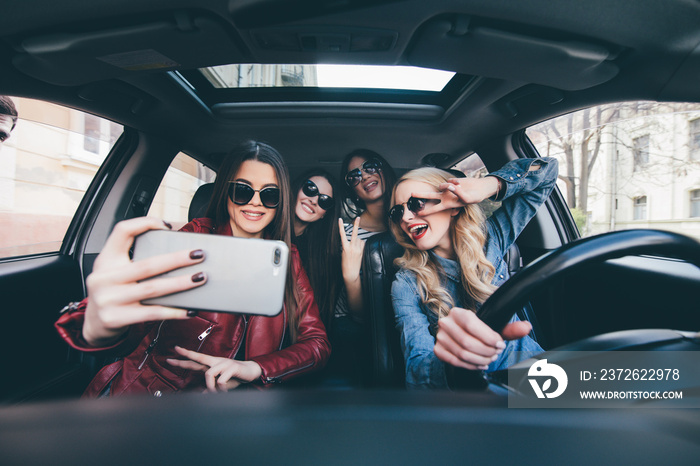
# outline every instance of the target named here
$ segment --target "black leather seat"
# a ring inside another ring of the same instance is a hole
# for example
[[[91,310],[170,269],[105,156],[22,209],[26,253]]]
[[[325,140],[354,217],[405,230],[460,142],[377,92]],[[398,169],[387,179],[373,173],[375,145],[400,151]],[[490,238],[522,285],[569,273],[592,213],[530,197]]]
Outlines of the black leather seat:
[[[213,192],[214,183],[205,183],[198,188],[190,202],[188,213],[188,222],[196,218],[204,217]]]
[[[363,300],[368,316],[372,346],[371,352],[372,370],[372,385],[378,387],[403,387],[405,379],[404,370],[404,363],[399,334],[395,327],[394,315],[391,299],[391,288],[397,269],[393,260],[403,255],[403,249],[394,239],[389,231],[372,236],[366,240],[362,271]],[[514,244],[505,257],[511,277],[523,266],[518,246]],[[522,310],[518,311],[519,319],[531,321],[533,327],[532,336],[536,341],[539,327],[532,309],[529,304]]]
[[[372,370],[372,385],[379,387],[403,387],[405,378],[404,373],[404,363],[399,334],[395,329],[393,309],[391,299],[391,288],[395,274],[398,270],[394,264],[394,260],[403,254],[403,249],[394,239],[391,233],[387,231],[373,236],[366,240],[363,260],[362,273],[363,300],[368,316],[372,346],[371,350]]]

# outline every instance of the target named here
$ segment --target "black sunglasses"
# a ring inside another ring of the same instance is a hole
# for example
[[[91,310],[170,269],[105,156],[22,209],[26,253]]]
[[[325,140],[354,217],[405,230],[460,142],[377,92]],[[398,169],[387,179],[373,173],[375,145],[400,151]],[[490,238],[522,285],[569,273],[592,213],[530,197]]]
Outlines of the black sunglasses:
[[[327,211],[333,207],[333,198],[330,196],[324,194],[320,194],[317,186],[312,180],[307,180],[302,187],[302,191],[306,196],[310,197],[314,197],[318,196],[318,206],[325,211]]]
[[[259,190],[255,190],[248,184],[240,182],[229,182],[230,183],[228,194],[231,201],[238,205],[245,205],[249,203],[254,196],[255,192],[259,193],[261,203],[267,208],[276,208],[280,202],[280,188],[272,186],[263,188]]]
[[[357,186],[361,182],[362,178],[362,172],[364,171],[366,174],[371,175],[375,174],[382,169],[382,164],[379,160],[373,159],[372,160],[368,160],[363,163],[361,168],[357,168],[348,172],[346,175],[345,180],[349,187],[353,187]]]
[[[402,204],[398,204],[392,207],[389,212],[389,217],[395,224],[400,224],[404,214],[404,205],[415,215],[417,215],[422,211],[423,211],[427,203],[440,203],[440,199],[427,199],[411,197],[406,203]]]

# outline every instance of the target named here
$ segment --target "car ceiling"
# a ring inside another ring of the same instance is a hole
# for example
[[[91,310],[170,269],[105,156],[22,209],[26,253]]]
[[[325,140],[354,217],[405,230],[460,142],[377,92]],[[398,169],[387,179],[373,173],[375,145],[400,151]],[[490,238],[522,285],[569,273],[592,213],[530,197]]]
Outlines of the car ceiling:
[[[44,99],[87,110],[174,142],[186,152],[215,167],[218,155],[243,138],[257,138],[274,144],[296,167],[337,163],[344,153],[361,146],[380,151],[397,167],[415,167],[427,153],[448,153],[442,165],[453,162],[490,141],[553,115],[564,113],[593,104],[619,100],[663,100],[700,101],[700,1],[686,0],[597,0],[581,1],[434,0],[384,1],[356,0],[316,1],[214,0],[110,0],[92,1],[4,0],[0,20],[0,93]],[[435,115],[417,117],[372,107],[324,113],[320,108],[302,115],[283,111],[284,105],[259,111],[255,117],[231,110],[223,114],[210,111],[168,71],[239,62],[244,63],[348,63],[410,65],[440,68],[474,76],[455,101]],[[136,50],[152,50],[174,59],[178,66],[161,70],[128,70],[105,62],[102,58]],[[324,50],[324,40],[359,34],[392,37],[390,46],[367,52]],[[282,35],[295,45],[300,37],[313,37],[318,48],[265,47],[264,40]]]

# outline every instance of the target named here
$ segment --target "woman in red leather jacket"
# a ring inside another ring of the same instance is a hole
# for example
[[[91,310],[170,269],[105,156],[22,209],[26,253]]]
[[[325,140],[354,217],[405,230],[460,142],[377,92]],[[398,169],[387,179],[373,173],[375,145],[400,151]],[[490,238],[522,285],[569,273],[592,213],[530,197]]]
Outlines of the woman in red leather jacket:
[[[204,312],[196,313],[154,305],[141,305],[142,300],[200,286],[206,282],[206,274],[155,279],[142,284],[138,281],[181,267],[198,263],[205,259],[203,251],[176,252],[136,262],[129,260],[129,250],[136,236],[150,229],[171,228],[160,220],[141,218],[119,222],[95,262],[93,272],[87,279],[88,299],[69,308],[56,324],[59,333],[74,348],[84,351],[114,351],[126,356],[101,369],[83,395],[92,397],[146,392],[156,396],[185,389],[229,390],[245,384],[269,385],[322,368],[329,357],[330,347],[308,279],[302,267],[297,250],[291,244],[291,197],[287,168],[278,152],[266,144],[249,141],[232,151],[221,166],[205,218],[196,219],[184,226],[182,231],[282,240],[290,246],[291,255],[283,311],[274,317]]]

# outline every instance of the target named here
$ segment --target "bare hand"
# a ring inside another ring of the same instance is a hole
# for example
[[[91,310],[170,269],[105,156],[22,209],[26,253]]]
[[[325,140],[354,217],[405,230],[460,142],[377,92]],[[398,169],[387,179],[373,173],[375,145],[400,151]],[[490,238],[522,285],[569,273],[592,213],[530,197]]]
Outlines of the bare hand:
[[[174,348],[178,354],[188,359],[186,360],[167,359],[168,364],[185,369],[205,372],[205,379],[208,391],[212,392],[233,390],[243,383],[248,383],[262,376],[262,370],[259,364],[253,361],[240,361],[228,358],[212,356],[185,349],[177,346]]]
[[[532,330],[529,322],[521,321],[508,324],[503,330],[501,336],[478,318],[474,312],[460,308],[453,308],[447,316],[442,318],[438,322],[438,330],[434,352],[439,359],[448,364],[470,370],[485,370],[491,362],[495,361],[505,347],[504,339],[513,340],[526,336]]]
[[[358,238],[358,234],[360,217],[357,217],[354,222],[350,241],[347,240],[342,219],[339,219],[339,232],[341,237],[342,253],[342,272],[345,282],[351,282],[359,279],[361,265],[365,243],[365,241]]]
[[[476,204],[496,194],[499,187],[500,180],[495,177],[486,177],[482,178],[452,178],[438,186],[439,192],[421,192],[411,193],[411,196],[424,199],[438,199],[441,203],[427,203],[424,210],[420,212],[419,216],[423,216],[449,209],[463,207],[469,204]]]
[[[142,300],[172,293],[199,286],[206,282],[206,277],[184,276],[157,279],[139,283],[141,280],[161,274],[171,270],[201,262],[204,256],[194,259],[190,257],[191,251],[180,251],[153,257],[137,262],[132,262],[128,254],[135,237],[144,232],[153,229],[167,229],[166,225],[159,219],[143,217],[124,221],[117,224],[107,240],[103,249],[95,261],[93,271],[86,281],[89,298],[83,328],[83,336],[87,343],[93,346],[106,346],[124,333],[131,324],[166,319],[187,319],[187,310],[154,305],[141,305]]]

